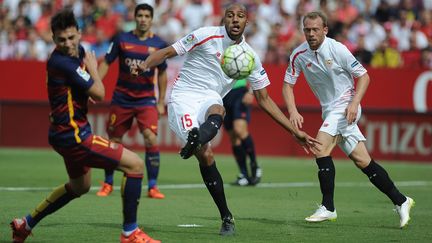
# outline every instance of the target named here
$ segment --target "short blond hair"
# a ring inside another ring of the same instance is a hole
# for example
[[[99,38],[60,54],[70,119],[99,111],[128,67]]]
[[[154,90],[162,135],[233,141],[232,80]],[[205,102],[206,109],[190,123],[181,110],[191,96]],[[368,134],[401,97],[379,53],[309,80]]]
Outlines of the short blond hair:
[[[327,27],[328,23],[327,16],[322,12],[318,11],[314,11],[306,14],[303,19],[303,25],[306,19],[312,19],[321,18],[323,23],[323,27]]]

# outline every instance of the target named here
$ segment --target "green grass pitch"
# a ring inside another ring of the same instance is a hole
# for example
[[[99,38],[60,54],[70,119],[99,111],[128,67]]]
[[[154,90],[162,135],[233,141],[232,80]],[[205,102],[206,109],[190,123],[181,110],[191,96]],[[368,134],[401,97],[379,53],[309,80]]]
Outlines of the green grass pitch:
[[[218,235],[220,223],[218,212],[209,194],[202,184],[197,161],[193,158],[184,161],[176,154],[162,153],[159,186],[167,198],[163,200],[147,199],[144,186],[138,214],[139,224],[152,237],[169,243],[196,242],[337,242],[432,242],[432,163],[381,163],[402,192],[414,198],[416,205],[411,212],[411,221],[406,229],[398,229],[399,219],[390,200],[370,184],[366,176],[347,160],[336,160],[336,182],[335,201],[338,214],[337,222],[308,223],[303,219],[314,211],[321,198],[316,175],[317,169],[313,158],[271,157],[258,156],[259,162],[263,169],[263,181],[256,187],[236,187],[228,185],[237,176],[237,167],[231,156],[216,155],[217,164],[226,185],[225,190],[229,206],[236,220],[236,235],[232,237],[222,237]],[[8,149],[2,148],[0,152],[0,242],[11,242],[9,223],[14,217],[22,217],[35,208],[38,203],[48,195],[51,189],[65,182],[67,177],[61,157],[51,150]],[[119,185],[122,173],[116,172],[115,183],[116,189],[112,195],[106,198],[100,198],[95,195],[96,190],[103,179],[103,170],[93,169],[92,190],[86,195],[73,201],[69,205],[44,219],[33,231],[33,236],[28,237],[28,242],[119,242],[122,218]],[[179,225],[197,225],[200,227],[179,227]]]

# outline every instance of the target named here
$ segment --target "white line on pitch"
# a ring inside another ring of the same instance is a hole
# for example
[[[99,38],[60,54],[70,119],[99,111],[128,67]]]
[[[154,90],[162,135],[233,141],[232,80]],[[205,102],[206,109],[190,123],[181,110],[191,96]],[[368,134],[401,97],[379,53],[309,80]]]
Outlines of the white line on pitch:
[[[318,182],[289,182],[285,183],[260,183],[255,187],[262,188],[288,188],[315,187],[319,186]],[[0,191],[49,191],[55,188],[53,187],[0,187]],[[186,189],[205,188],[204,184],[173,184],[169,185],[157,185],[161,189]],[[400,187],[413,187],[432,186],[432,181],[400,181],[394,183]],[[373,186],[368,182],[339,182],[335,185],[338,187],[364,187]],[[224,188],[235,187],[239,186],[233,186],[229,184],[224,184]],[[99,189],[99,187],[92,186],[90,190],[95,191]],[[114,186],[114,190],[120,190],[120,186]],[[145,188],[145,186],[142,187]]]

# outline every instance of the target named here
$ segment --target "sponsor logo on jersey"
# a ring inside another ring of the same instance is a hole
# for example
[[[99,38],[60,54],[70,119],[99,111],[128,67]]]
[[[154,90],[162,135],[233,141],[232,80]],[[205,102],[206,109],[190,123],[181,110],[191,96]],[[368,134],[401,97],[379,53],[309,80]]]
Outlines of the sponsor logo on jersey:
[[[351,64],[351,68],[353,68],[359,64],[359,62],[357,60],[355,61]]]
[[[185,39],[184,37],[183,43],[184,45],[188,45],[192,43],[195,39],[195,38],[194,34],[189,34],[188,37],[187,35]]]
[[[78,67],[76,70],[77,74],[86,81],[89,81],[90,77],[90,74],[83,69],[84,68]]]
[[[129,67],[130,71],[131,74],[137,76],[139,72],[139,65],[143,63],[145,61],[138,59],[131,58],[127,58],[124,60],[126,65]]]

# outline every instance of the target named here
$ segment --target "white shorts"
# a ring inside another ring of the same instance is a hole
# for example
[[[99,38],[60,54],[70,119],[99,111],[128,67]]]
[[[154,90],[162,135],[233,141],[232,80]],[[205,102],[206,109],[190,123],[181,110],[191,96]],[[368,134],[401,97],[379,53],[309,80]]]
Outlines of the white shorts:
[[[360,141],[365,141],[366,139],[358,127],[357,123],[361,116],[361,108],[359,105],[357,116],[355,122],[348,126],[348,122],[345,116],[345,109],[340,109],[329,111],[323,113],[323,118],[324,122],[319,130],[333,136],[341,135],[342,138],[338,144],[341,149],[346,155],[350,155]]]
[[[211,90],[207,90],[205,94],[203,93],[194,92],[182,93],[178,92],[171,94],[170,101],[167,106],[168,110],[168,119],[170,128],[182,142],[184,146],[187,141],[188,131],[194,127],[198,127],[205,122],[208,108],[213,105],[216,104],[223,106],[223,101],[219,94]]]

